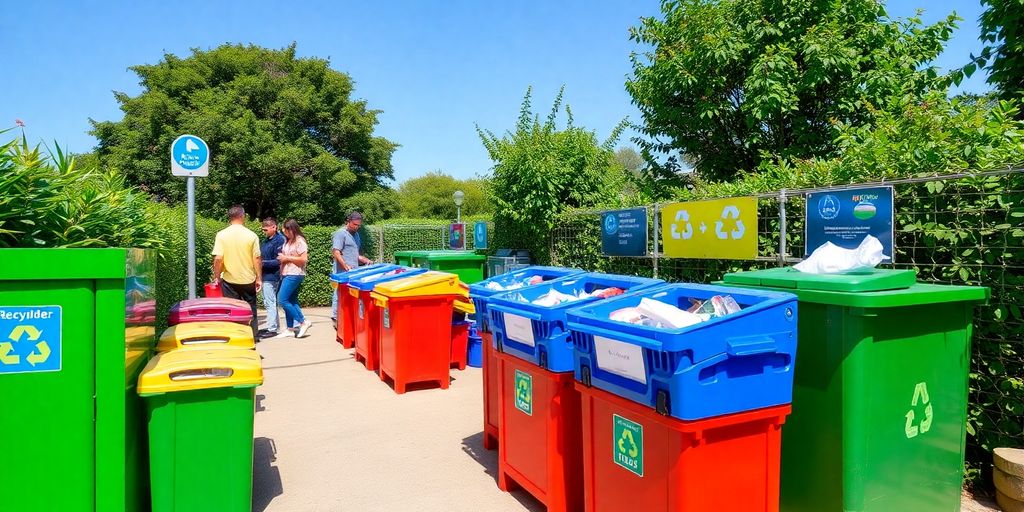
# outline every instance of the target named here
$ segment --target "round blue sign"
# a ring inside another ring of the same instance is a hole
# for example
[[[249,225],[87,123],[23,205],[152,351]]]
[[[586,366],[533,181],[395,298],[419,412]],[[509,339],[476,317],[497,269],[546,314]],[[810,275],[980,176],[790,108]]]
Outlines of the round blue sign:
[[[612,235],[616,233],[618,229],[618,221],[614,213],[609,213],[605,215],[603,223],[605,232],[610,235]]]
[[[202,139],[189,135],[177,138],[172,147],[172,155],[176,164],[187,171],[191,171],[199,169],[208,163],[209,155],[209,150],[207,145]]]
[[[839,198],[830,194],[822,197],[818,202],[818,211],[821,218],[827,220],[835,219],[839,214],[840,208],[840,202]]]

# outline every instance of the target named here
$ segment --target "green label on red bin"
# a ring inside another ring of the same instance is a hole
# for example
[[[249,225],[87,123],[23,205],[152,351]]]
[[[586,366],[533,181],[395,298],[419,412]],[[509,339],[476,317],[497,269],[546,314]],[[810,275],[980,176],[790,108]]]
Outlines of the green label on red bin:
[[[515,395],[514,403],[516,408],[526,414],[532,416],[532,375],[517,369],[515,372]]]
[[[613,455],[614,463],[637,475],[642,477],[644,472],[643,465],[643,426],[637,423],[617,415],[613,415]]]
[[[383,327],[389,329],[391,328],[391,326],[389,308],[384,308],[383,310],[382,319]]]

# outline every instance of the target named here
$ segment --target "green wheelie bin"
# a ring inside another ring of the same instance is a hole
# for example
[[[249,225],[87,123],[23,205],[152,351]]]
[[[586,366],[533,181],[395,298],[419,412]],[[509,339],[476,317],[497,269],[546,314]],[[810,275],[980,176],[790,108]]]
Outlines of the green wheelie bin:
[[[797,295],[799,302],[799,340],[793,392],[793,411],[783,430],[781,489],[782,512],[959,512],[963,469],[973,308],[988,299],[988,288],[917,283],[913,270],[874,270],[850,274],[832,275],[805,274],[789,267],[725,275],[724,284],[786,291]]]
[[[438,271],[456,274],[462,283],[471,284],[481,281],[485,278],[486,256],[470,251],[448,250],[440,251],[426,251],[413,257],[413,266]]]
[[[153,358],[139,377],[138,392],[145,400],[148,417],[152,512],[247,512],[251,510],[255,389],[263,380],[260,357],[255,350],[225,348],[210,350],[180,349],[160,354]]]
[[[431,251],[423,250],[408,250],[404,251],[396,251],[394,254],[395,263],[402,266],[413,267],[414,259],[419,258]]]

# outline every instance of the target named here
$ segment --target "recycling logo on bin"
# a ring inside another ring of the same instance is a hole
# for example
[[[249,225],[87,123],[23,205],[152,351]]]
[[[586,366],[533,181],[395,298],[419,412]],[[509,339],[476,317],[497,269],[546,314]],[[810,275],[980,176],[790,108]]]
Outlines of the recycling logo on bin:
[[[641,477],[644,475],[643,451],[643,425],[617,415],[613,415],[613,455],[614,463]]]
[[[520,370],[516,370],[515,374],[514,402],[516,409],[532,417],[532,376],[529,374]]]
[[[931,429],[933,421],[933,407],[930,402],[926,382],[921,382],[916,384],[909,411],[905,415],[905,435],[909,440],[921,434],[925,434]],[[919,408],[919,404],[924,407],[921,412]]]
[[[60,371],[62,366],[62,323],[60,306],[0,306],[0,374]]]

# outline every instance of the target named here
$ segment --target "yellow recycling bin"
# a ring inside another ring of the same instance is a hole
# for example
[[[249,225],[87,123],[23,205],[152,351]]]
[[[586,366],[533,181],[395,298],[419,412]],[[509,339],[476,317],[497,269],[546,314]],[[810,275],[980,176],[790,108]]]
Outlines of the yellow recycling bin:
[[[157,352],[163,352],[178,349],[211,349],[228,348],[255,349],[255,343],[251,326],[232,322],[214,321],[200,322],[182,323],[169,327],[163,332],[157,345]]]
[[[251,509],[255,388],[264,382],[260,358],[256,350],[226,349],[204,350],[184,349],[161,353],[151,360],[139,378],[138,393],[145,399],[148,418],[152,512],[247,512]]]

